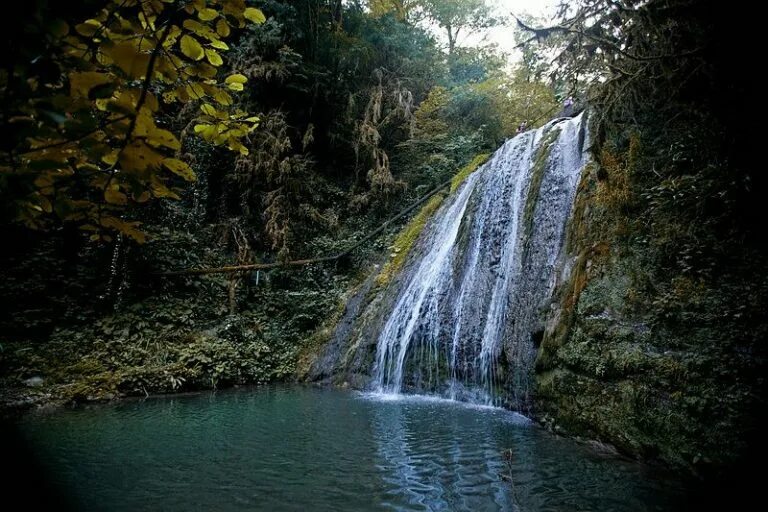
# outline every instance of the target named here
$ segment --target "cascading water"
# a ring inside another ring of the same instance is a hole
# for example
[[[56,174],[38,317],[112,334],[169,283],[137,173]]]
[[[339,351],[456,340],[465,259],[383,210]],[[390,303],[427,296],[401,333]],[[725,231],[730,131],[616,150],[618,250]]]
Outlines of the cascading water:
[[[381,393],[398,393],[407,389],[436,393],[456,399],[524,408],[528,401],[528,381],[536,351],[534,339],[542,328],[543,315],[563,266],[564,236],[581,170],[586,162],[585,141],[586,122],[581,115],[572,119],[558,120],[507,141],[485,165],[469,176],[458,191],[442,206],[424,234],[378,338],[373,375],[375,388]]]

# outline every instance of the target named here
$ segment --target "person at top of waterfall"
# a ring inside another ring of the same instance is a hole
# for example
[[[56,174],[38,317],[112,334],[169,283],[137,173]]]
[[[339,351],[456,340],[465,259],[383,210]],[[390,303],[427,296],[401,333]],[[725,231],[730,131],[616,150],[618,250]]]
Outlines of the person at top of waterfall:
[[[574,101],[572,96],[568,96],[565,100],[563,104],[564,110],[564,117],[570,117],[573,115],[573,111]]]
[[[517,134],[523,133],[527,128],[527,121],[522,121],[518,127],[517,130]]]

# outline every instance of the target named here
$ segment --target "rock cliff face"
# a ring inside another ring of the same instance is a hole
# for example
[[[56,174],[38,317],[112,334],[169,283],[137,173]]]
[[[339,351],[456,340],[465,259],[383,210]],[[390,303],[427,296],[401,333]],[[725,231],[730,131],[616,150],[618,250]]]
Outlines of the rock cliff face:
[[[758,435],[758,416],[763,407],[766,326],[765,309],[768,286],[765,275],[749,270],[765,260],[764,253],[749,240],[740,227],[723,226],[734,213],[707,196],[720,188],[723,195],[730,193],[721,176],[693,176],[686,183],[662,182],[652,172],[660,167],[655,144],[644,146],[642,132],[634,131],[618,142],[605,144],[596,160],[582,175],[565,246],[571,274],[558,291],[557,304],[549,318],[536,362],[536,416],[556,431],[607,441],[626,453],[656,459],[697,472],[730,465],[743,456]],[[700,207],[691,210],[689,194],[702,194]],[[663,187],[676,187],[675,196],[665,200]]]
[[[691,211],[686,201],[664,199],[666,183],[653,174],[660,161],[654,145],[643,145],[643,132],[631,131],[592,147],[593,158],[586,157],[585,129],[556,124],[509,143],[452,195],[426,208],[405,231],[411,251],[404,257],[396,243],[392,256],[403,268],[377,270],[351,295],[342,319],[328,343],[310,365],[308,378],[387,392],[424,392],[526,410],[554,431],[608,442],[627,454],[658,460],[696,472],[729,465],[743,453],[756,431],[755,409],[761,407],[766,330],[764,311],[768,288],[766,277],[749,270],[765,258],[758,246],[733,244],[739,231],[723,231],[722,219],[733,213],[717,208]],[[719,188],[723,182],[705,175],[689,186]],[[502,167],[516,167],[504,180]],[[553,173],[554,165],[572,170]]]
[[[431,201],[397,240],[416,240],[407,244],[395,244],[392,258],[380,273],[349,301],[346,313],[328,345],[312,366],[310,374],[314,379],[337,375],[358,385],[383,392],[427,392],[462,400],[499,405],[529,411],[532,403],[531,382],[533,363],[552,295],[562,277],[565,233],[581,171],[586,163],[584,116],[559,120],[510,140],[474,173],[460,173],[465,179],[438,209]],[[427,224],[425,215],[434,211],[433,219]],[[402,251],[412,246],[412,250],[405,256]]]

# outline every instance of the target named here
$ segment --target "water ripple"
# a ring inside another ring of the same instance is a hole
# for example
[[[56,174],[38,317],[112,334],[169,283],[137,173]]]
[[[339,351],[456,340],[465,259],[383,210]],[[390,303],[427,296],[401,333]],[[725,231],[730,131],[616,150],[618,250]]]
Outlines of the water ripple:
[[[74,510],[202,510],[329,511],[396,510],[516,511],[607,510],[617,511],[672,510],[679,490],[637,465],[596,453],[588,448],[547,434],[522,415],[496,408],[467,404],[430,396],[387,396],[298,388],[271,387],[256,389],[157,399],[24,417],[16,426],[45,471],[43,476],[59,489]]]

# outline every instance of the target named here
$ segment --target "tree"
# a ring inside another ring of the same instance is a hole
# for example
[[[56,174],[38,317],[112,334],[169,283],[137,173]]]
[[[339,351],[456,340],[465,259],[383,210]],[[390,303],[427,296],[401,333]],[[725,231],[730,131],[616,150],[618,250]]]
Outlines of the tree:
[[[369,0],[368,5],[372,15],[378,17],[392,12],[399,21],[406,21],[414,10],[420,6],[420,0]]]
[[[92,240],[109,240],[115,231],[141,242],[145,239],[138,222],[129,219],[130,207],[157,198],[178,198],[174,184],[195,179],[195,173],[180,155],[183,135],[164,128],[167,114],[188,105],[200,105],[192,130],[206,141],[243,154],[248,152],[242,141],[257,126],[258,118],[233,107],[233,99],[228,91],[242,91],[247,77],[237,73],[221,78],[222,55],[229,47],[224,41],[235,28],[266,21],[261,11],[245,5],[245,0],[111,0],[93,17],[71,27],[64,19],[48,21],[43,32],[44,47],[37,58],[28,62],[20,56],[12,71],[0,70],[0,91],[6,101],[0,119],[5,127],[0,162],[0,195],[10,215],[32,229],[40,229],[65,222],[91,234]]]
[[[424,0],[420,3],[428,18],[438,25],[447,37],[449,55],[453,55],[461,36],[465,37],[478,31],[498,25],[502,21],[494,16],[493,10],[485,0]]]

